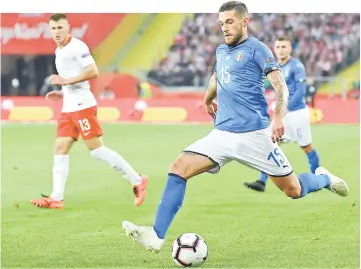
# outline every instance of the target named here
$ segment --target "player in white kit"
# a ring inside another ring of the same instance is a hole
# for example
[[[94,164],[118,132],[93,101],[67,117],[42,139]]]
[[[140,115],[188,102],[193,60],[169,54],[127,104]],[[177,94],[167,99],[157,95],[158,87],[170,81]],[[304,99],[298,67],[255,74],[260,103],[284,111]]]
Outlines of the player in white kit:
[[[41,198],[30,201],[35,206],[46,208],[64,208],[63,202],[65,186],[69,171],[69,152],[74,142],[78,140],[80,133],[92,156],[108,164],[128,179],[133,186],[133,190],[135,197],[135,205],[138,206],[144,201],[148,180],[147,176],[138,174],[118,153],[106,147],[102,141],[103,130],[97,119],[97,101],[90,89],[89,80],[98,76],[98,71],[97,66],[91,54],[87,45],[82,41],[71,36],[69,31],[70,27],[65,14],[58,13],[52,15],[49,22],[53,39],[57,45],[56,53],[56,67],[59,75],[52,75],[49,79],[51,84],[63,86],[61,91],[52,91],[47,94],[46,98],[53,101],[63,99],[62,112],[58,120],[57,127],[57,137],[54,148],[53,183],[53,190],[50,196],[45,195]]]

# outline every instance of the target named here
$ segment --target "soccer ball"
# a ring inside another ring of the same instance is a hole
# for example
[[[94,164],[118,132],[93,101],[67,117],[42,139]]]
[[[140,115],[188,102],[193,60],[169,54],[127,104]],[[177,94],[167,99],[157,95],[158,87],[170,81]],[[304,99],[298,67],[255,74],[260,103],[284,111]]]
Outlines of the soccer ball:
[[[200,266],[205,263],[208,255],[208,248],[206,243],[202,237],[196,234],[192,233],[185,233],[177,238],[173,243],[172,252],[172,257],[176,264],[182,267],[196,267]]]

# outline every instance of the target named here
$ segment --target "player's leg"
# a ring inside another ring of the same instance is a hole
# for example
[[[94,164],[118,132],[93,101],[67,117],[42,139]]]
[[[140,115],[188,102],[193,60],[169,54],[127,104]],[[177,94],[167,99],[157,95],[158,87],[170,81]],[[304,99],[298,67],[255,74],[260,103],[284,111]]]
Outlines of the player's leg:
[[[103,131],[97,119],[97,107],[92,107],[75,113],[73,114],[73,120],[80,132],[84,141],[93,157],[106,163],[119,172],[133,185],[133,190],[135,197],[135,205],[138,206],[144,201],[146,194],[146,189],[148,181],[147,176],[138,174],[131,165],[117,152],[105,146],[102,137]]]
[[[266,129],[239,135],[243,143],[242,151],[234,153],[237,160],[250,166],[266,173],[271,177],[273,182],[288,196],[295,199],[303,197],[307,194],[321,189],[326,188],[342,196],[348,195],[348,188],[345,182],[341,179],[333,175],[324,168],[319,167],[316,171],[316,174],[308,173],[304,173],[297,176],[295,175],[287,158],[282,151],[278,144],[271,141],[269,130]]]
[[[312,144],[308,144],[307,146],[301,146],[301,148],[305,153],[307,157],[311,173],[315,173],[316,170],[319,166],[320,168],[320,159],[317,151],[312,146]]]
[[[281,144],[285,144],[291,142],[295,142],[297,141],[295,133],[294,119],[292,117],[292,112],[286,114],[284,118],[285,134],[284,134],[282,139],[279,143],[279,145]],[[250,183],[248,182],[243,183],[246,187],[256,191],[263,192],[265,191],[266,183],[268,179],[268,175],[264,172],[260,172],[259,178],[255,181]]]
[[[48,196],[44,194],[42,198],[30,201],[35,205],[40,207],[51,208],[63,208],[63,203],[65,187],[69,171],[69,152],[73,144],[77,139],[79,134],[74,127],[74,126],[68,113],[62,113],[58,119],[57,130],[57,138],[55,142],[54,149],[53,174],[53,188],[52,193]]]
[[[284,176],[270,176],[272,180],[277,186],[281,190],[289,197],[293,199],[301,198],[305,196],[310,193],[318,191],[325,188],[341,196],[347,196],[349,192],[348,187],[344,180],[334,175],[326,169],[322,167],[316,168],[315,174],[311,173],[302,173],[296,176],[296,175],[293,171],[292,174]]]
[[[197,175],[207,171],[214,173],[218,172],[221,166],[228,162],[227,157],[223,153],[222,146],[217,144],[221,140],[218,136],[219,132],[213,130],[209,135],[197,141],[184,150],[184,152],[175,160],[169,169],[166,185],[157,209],[156,215],[153,227],[141,226],[136,225],[128,221],[122,223],[123,228],[128,236],[142,245],[147,249],[155,252],[159,251],[163,244],[167,232],[175,216],[182,205],[186,189],[187,180]]]
[[[306,155],[307,157],[311,173],[315,173],[316,169],[320,166],[320,161],[319,156],[316,150],[312,146],[312,137],[310,119],[310,112],[307,106],[305,109],[298,110],[293,113],[293,121],[296,126],[296,139],[299,145]]]
[[[187,180],[195,176],[205,172],[213,168],[218,167],[218,163],[217,163],[208,157],[197,153],[186,151],[181,154],[172,164],[169,169],[166,185],[163,192],[161,200],[158,207],[154,224],[154,229],[160,239],[164,239],[167,231],[174,217],[182,205],[185,193]]]

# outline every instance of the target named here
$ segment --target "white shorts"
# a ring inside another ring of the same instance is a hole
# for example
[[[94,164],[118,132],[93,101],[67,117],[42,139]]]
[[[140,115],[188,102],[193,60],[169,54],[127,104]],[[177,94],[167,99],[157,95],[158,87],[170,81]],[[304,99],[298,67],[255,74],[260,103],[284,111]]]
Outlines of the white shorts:
[[[214,129],[206,136],[198,140],[186,148],[183,152],[191,152],[206,156],[215,163],[215,167],[209,170],[210,173],[217,173],[222,166],[233,160],[272,176],[278,177],[290,175],[293,171],[291,166],[286,157],[280,148],[277,143],[273,143],[271,139],[271,130],[269,126],[268,128],[260,130],[244,133],[235,133]]]
[[[311,127],[310,122],[310,112],[307,106],[306,108],[294,111],[289,112],[285,115],[284,120],[285,133],[283,137],[284,137],[284,142],[290,141],[291,142],[297,142],[301,147],[306,146],[312,143]]]

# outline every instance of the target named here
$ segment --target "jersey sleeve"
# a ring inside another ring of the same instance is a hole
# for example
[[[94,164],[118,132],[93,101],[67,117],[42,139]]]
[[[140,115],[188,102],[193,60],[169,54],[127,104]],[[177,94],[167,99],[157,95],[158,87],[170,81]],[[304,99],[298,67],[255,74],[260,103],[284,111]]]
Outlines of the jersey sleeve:
[[[306,81],[306,73],[304,65],[300,62],[298,62],[294,67],[293,74],[294,72],[294,79],[296,83],[301,82],[301,83]]]
[[[85,43],[81,42],[82,43],[79,43],[75,52],[75,55],[76,59],[80,64],[84,69],[87,66],[95,63],[95,61],[90,52],[88,47]]]
[[[279,66],[272,52],[265,44],[262,44],[256,48],[254,59],[263,71],[266,77],[267,75],[267,74],[274,70],[279,70]]]

